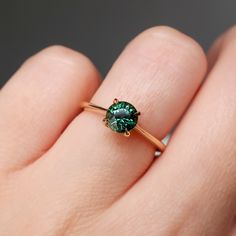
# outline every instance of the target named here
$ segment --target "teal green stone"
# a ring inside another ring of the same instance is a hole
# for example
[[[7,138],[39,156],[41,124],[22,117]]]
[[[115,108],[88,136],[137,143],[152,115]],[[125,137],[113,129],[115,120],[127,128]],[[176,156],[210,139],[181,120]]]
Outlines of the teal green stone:
[[[125,131],[129,131],[131,130],[137,125],[138,119],[137,111],[135,107],[131,104],[127,102],[123,101],[119,101],[119,102],[112,104],[108,109],[106,115],[107,125],[114,131],[120,133],[124,133]]]

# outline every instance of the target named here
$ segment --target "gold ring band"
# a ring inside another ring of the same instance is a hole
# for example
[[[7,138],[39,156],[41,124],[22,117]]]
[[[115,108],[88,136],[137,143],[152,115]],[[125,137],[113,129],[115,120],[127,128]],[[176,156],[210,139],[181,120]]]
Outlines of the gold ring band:
[[[133,129],[144,137],[150,142],[156,146],[158,150],[158,151],[162,153],[165,149],[165,145],[159,140],[152,135],[141,127],[140,127],[139,123],[138,125],[137,123]],[[92,111],[96,113],[99,113],[105,116],[108,110],[108,109],[102,107],[89,102],[88,102],[85,101],[81,103],[81,107],[85,110],[87,110]],[[116,99],[114,99],[113,103],[115,103],[120,102]],[[129,135],[129,132],[128,133]]]

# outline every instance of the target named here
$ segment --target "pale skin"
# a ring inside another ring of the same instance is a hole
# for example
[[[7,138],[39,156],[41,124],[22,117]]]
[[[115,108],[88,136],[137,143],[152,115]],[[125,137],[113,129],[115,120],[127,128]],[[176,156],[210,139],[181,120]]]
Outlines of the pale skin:
[[[0,91],[0,236],[55,236],[70,235],[157,236],[236,236],[235,224],[236,194],[236,27],[231,28],[214,43],[207,56],[193,39],[173,29],[162,26],[152,28],[142,33],[129,43],[113,66],[103,82],[96,68],[84,55],[61,46],[49,47],[27,60]],[[133,131],[128,138],[113,132],[103,124],[101,115],[81,110],[80,105],[81,101],[90,101],[104,107],[111,105],[114,98],[130,102],[140,111],[139,124],[158,138],[161,139],[177,126],[166,150],[160,158],[153,160],[154,146]]]

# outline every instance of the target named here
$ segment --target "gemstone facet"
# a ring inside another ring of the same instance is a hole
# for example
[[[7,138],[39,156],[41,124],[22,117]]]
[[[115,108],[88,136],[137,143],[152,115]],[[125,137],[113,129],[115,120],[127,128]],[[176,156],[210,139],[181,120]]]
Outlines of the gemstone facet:
[[[115,102],[108,108],[105,119],[106,119],[107,126],[111,128],[114,131],[120,133],[125,133],[133,129],[136,125],[138,121],[138,116],[139,114],[136,109],[133,105],[127,102],[123,101],[114,100]]]

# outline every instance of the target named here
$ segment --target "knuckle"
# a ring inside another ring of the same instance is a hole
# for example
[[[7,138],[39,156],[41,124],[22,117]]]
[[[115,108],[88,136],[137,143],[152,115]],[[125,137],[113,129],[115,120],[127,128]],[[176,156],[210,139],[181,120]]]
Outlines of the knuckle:
[[[46,48],[40,51],[25,61],[23,66],[27,65],[31,67],[43,68],[45,70],[56,70],[68,73],[79,74],[81,75],[81,72],[85,77],[89,76],[91,78],[95,79],[99,82],[100,75],[97,70],[93,63],[92,63],[90,59],[81,53],[66,47],[59,45],[54,45]]]
[[[206,57],[204,52],[202,48],[195,40],[181,32],[177,30],[167,26],[155,26],[144,31],[140,34],[134,39],[134,43],[130,43],[130,45],[147,45],[145,46],[139,46],[139,48],[145,48],[145,53],[141,50],[143,54],[146,53],[147,55],[146,49],[148,48],[149,55],[153,55],[154,59],[161,53],[164,55],[168,55],[182,58],[185,60],[195,61],[201,64],[201,66],[206,67]]]
[[[69,48],[59,45],[52,45],[54,46],[50,46],[44,49],[37,54],[35,55],[38,56],[45,57],[45,58],[50,60],[50,59],[54,60],[59,63],[69,64],[78,66],[80,64],[92,66],[92,62],[84,55],[83,54]]]

